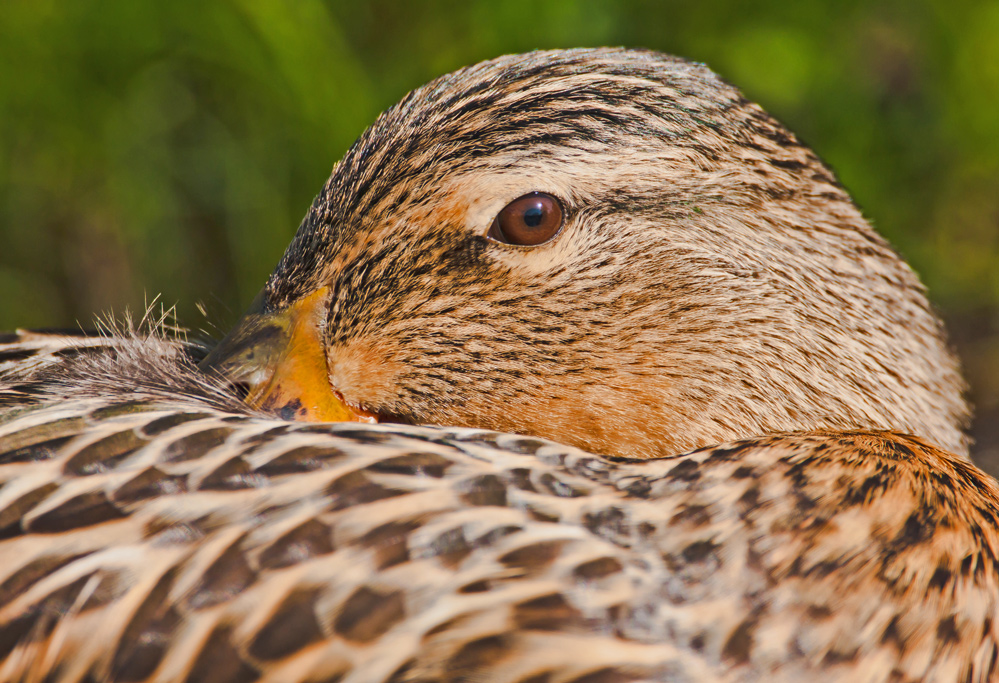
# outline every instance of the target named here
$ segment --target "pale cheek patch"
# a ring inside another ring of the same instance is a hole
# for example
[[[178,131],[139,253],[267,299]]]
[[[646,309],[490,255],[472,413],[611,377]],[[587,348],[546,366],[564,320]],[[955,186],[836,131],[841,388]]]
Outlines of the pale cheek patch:
[[[349,403],[368,409],[378,409],[392,404],[396,394],[395,387],[397,378],[403,369],[401,364],[393,360],[389,349],[383,343],[361,337],[330,349],[327,360],[330,381],[333,388],[341,393]]]
[[[586,258],[588,236],[578,223],[570,218],[557,238],[550,243],[535,247],[518,249],[496,249],[494,256],[497,261],[512,271],[528,276],[547,276],[558,272],[561,267],[575,263],[581,258]]]

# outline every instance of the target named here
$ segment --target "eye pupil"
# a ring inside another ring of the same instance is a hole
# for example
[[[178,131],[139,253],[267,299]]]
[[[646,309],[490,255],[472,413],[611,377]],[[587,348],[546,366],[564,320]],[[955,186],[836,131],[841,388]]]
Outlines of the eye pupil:
[[[524,211],[523,218],[524,223],[529,227],[538,227],[542,222],[544,215],[541,207],[536,206],[528,208]]]
[[[536,246],[552,240],[560,231],[564,221],[562,205],[555,197],[542,192],[535,192],[523,196],[511,202],[498,213],[488,233],[488,237],[496,241],[508,244],[522,246]]]

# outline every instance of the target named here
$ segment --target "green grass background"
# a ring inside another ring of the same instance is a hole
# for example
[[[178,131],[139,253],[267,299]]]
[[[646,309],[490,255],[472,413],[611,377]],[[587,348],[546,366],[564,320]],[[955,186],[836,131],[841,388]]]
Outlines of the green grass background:
[[[454,68],[501,54],[540,48],[607,45],[644,46],[704,61],[785,122],[830,163],[878,228],[916,266],[952,329],[978,404],[978,454],[991,469],[999,456],[999,1],[947,0],[787,2],[751,0],[708,2],[489,0],[435,1],[103,0],[7,0],[0,5],[0,327],[87,325],[100,311],[140,308],[152,294],[177,305],[181,322],[196,328],[206,324],[194,305],[204,302],[214,323],[224,326],[250,301],[279,257],[334,162],[377,113],[415,86]]]

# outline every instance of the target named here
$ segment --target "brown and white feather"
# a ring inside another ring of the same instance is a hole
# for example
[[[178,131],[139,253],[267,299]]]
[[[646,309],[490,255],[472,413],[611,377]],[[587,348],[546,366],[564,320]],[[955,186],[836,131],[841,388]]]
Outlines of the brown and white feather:
[[[823,680],[988,681],[996,674],[999,531],[996,483],[966,462],[911,436],[869,431],[766,435],[654,460],[608,459],[540,439],[461,428],[293,423],[217,410],[210,398],[201,406],[154,398],[60,397],[43,393],[6,412],[0,430],[0,639],[0,680],[25,681],[458,681],[754,680],[764,673],[776,681]],[[166,366],[185,356],[177,349],[156,361]]]

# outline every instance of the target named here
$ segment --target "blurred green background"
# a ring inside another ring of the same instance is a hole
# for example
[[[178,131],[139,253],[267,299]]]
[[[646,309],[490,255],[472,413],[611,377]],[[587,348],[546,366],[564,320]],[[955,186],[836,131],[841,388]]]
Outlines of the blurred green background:
[[[978,408],[976,457],[995,473],[999,464],[999,2],[948,1],[708,2],[489,0],[406,2],[269,1],[5,0],[0,7],[0,327],[89,325],[96,313],[140,308],[153,294],[177,305],[181,323],[194,328],[228,325],[262,285],[337,158],[377,113],[411,89],[446,71],[503,53],[553,47],[620,45],[648,47],[704,61],[785,122],[828,161],[876,225],[919,271],[952,329]],[[195,308],[199,301],[209,310],[209,322]]]

